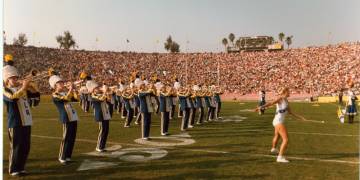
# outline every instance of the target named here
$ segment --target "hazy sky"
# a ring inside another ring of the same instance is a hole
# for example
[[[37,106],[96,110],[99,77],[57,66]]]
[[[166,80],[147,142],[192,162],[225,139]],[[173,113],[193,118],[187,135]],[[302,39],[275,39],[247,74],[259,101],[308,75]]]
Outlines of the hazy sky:
[[[39,46],[58,47],[55,36],[60,34],[65,30],[69,30],[73,35],[80,49],[121,50],[143,51],[150,52],[158,51],[164,52],[163,43],[168,35],[172,35],[173,39],[179,43],[181,51],[217,51],[224,50],[220,40],[231,32],[238,36],[272,35],[277,39],[279,32],[283,32],[287,35],[294,35],[293,47],[299,47],[360,40],[360,0],[4,0],[4,28],[6,33],[7,43],[12,43],[14,37],[21,32],[28,36],[29,44],[35,44]],[[126,43],[126,39],[130,39],[130,43]]]

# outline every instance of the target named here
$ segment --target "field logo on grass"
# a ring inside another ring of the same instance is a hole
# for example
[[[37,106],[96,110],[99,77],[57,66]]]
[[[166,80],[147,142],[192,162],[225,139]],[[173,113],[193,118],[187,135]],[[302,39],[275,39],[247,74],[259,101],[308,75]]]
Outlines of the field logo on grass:
[[[151,139],[150,141],[144,140],[140,138],[135,140],[136,143],[146,145],[161,147],[177,146],[181,146],[188,145],[192,144],[196,142],[195,140],[190,138],[191,137],[188,133],[184,133],[182,134],[169,136],[155,137],[151,137]],[[155,140],[167,140],[164,142],[165,141],[160,142]]]
[[[107,152],[101,153],[95,151],[84,154],[97,157],[105,157],[113,159],[118,159],[123,161],[132,162],[145,162],[165,157],[168,153],[166,150],[154,147],[148,148],[149,147],[129,148],[122,149],[122,145],[116,145],[106,148]],[[191,139],[189,133],[184,133],[182,134],[169,136],[167,137],[151,137],[151,141],[145,141],[141,139],[136,139],[135,142],[146,145],[167,147],[170,146],[178,146],[187,145],[195,143],[195,140]],[[76,171],[81,171],[95,169],[99,169],[108,168],[119,164],[116,162],[110,162],[94,161],[86,159],[82,163]],[[159,142],[153,141],[157,139],[160,140],[169,140],[172,142]]]
[[[159,159],[165,157],[168,153],[167,151],[162,149],[156,148],[128,148],[122,149],[120,145],[114,145],[114,146],[107,148],[106,147],[107,152],[101,153],[95,151],[87,153],[84,154],[97,157],[105,157],[113,159],[118,159],[123,161],[132,162],[146,162],[152,160]],[[95,169],[102,169],[114,166],[119,164],[116,162],[110,162],[94,161],[86,159],[82,163],[77,170],[77,171],[81,171]]]

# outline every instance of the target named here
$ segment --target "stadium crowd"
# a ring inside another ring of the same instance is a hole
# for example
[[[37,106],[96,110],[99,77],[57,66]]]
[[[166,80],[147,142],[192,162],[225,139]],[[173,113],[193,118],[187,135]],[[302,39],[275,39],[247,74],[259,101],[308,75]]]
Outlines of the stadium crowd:
[[[176,75],[182,84],[219,84],[228,93],[248,94],[255,93],[264,88],[269,92],[275,92],[278,85],[286,85],[298,93],[311,94],[315,96],[322,95],[335,95],[345,84],[345,79],[351,77],[355,83],[356,89],[360,89],[360,42],[336,44],[334,45],[294,49],[272,52],[247,52],[230,54],[224,53],[177,53],[173,54],[163,53],[106,52],[102,51],[67,50],[48,48],[26,47],[5,45],[5,53],[13,54],[16,65],[20,71],[28,73],[30,69],[45,70],[51,67],[59,71],[63,77],[73,81],[77,80],[81,71],[89,72],[99,81],[116,84],[120,77],[126,82],[133,71],[138,71],[147,78],[156,73],[161,80],[169,81]],[[40,83],[41,91],[50,92],[47,78]]]

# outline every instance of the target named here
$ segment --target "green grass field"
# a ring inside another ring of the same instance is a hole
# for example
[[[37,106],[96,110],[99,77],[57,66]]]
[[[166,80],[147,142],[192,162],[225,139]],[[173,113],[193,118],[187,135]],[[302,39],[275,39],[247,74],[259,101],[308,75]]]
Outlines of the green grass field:
[[[257,102],[230,102],[224,103],[221,115],[225,121],[212,122],[201,125],[187,131],[187,134],[180,134],[180,119],[172,120],[170,124],[170,133],[181,137],[172,136],[167,139],[159,139],[155,138],[150,142],[159,142],[159,144],[186,142],[193,144],[174,146],[150,146],[137,143],[133,140],[140,138],[141,133],[139,126],[134,125],[130,128],[123,128],[124,120],[116,113],[110,124],[110,130],[107,148],[111,146],[114,150],[101,157],[93,154],[86,154],[94,151],[98,133],[98,125],[94,122],[92,113],[84,113],[76,106],[81,119],[78,125],[78,133],[73,155],[74,162],[64,166],[57,162],[60,142],[62,134],[62,127],[58,120],[58,113],[54,105],[44,97],[41,105],[33,110],[32,142],[30,154],[26,168],[29,173],[25,178],[30,179],[169,179],[292,179],[359,179],[359,119],[353,124],[341,124],[336,117],[336,104],[320,104],[320,107],[310,103],[291,103],[293,111],[303,115],[309,119],[324,120],[325,124],[298,121],[287,115],[286,123],[289,133],[289,144],[287,156],[291,162],[287,164],[275,163],[275,155],[270,154],[271,143],[273,132],[272,121],[274,114],[274,108],[267,110],[266,115],[260,116],[253,112],[246,111],[246,109],[252,109],[256,106]],[[8,174],[8,150],[9,146],[6,127],[6,122],[4,122],[4,165],[3,174],[5,179],[12,179]],[[160,122],[158,116],[153,116],[151,132],[152,137],[160,137]]]

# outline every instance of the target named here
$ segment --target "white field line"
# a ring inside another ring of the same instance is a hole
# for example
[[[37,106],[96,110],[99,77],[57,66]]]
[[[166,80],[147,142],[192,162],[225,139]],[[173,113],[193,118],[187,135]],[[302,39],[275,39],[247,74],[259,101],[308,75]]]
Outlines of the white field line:
[[[276,158],[276,156],[274,155],[262,154],[246,153],[228,152],[222,151],[218,151],[199,149],[188,149],[184,148],[168,147],[162,147],[165,149],[174,149],[191,151],[202,152],[220,154],[238,154],[252,156],[263,157],[267,157]],[[285,156],[289,159],[301,160],[310,161],[326,162],[330,163],[334,163],[353,164],[360,164],[360,162],[358,161],[351,161],[339,160],[329,159],[311,158],[301,157],[289,156]],[[59,137],[46,136],[36,135],[32,135],[32,137],[42,138],[51,139],[56,139],[60,140],[63,138]],[[143,145],[138,144],[120,143],[108,141],[107,143],[110,144],[124,145],[135,146],[142,146],[143,148]],[[78,141],[82,142],[97,143],[97,141],[85,139],[75,139]]]
[[[340,134],[324,133],[320,133],[304,132],[298,132],[288,131],[289,134],[294,134],[311,135],[327,136],[331,136],[346,137],[359,137],[359,135],[345,134]],[[273,132],[273,131],[257,129],[253,129],[255,130],[236,130],[236,132]],[[219,130],[223,128],[213,128],[201,127],[201,129]]]

